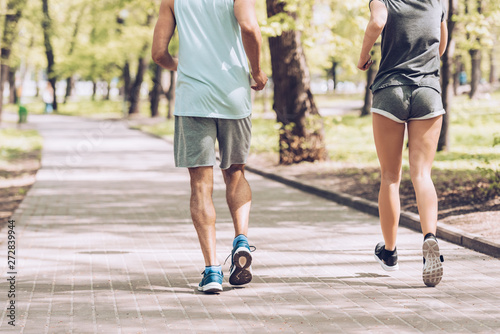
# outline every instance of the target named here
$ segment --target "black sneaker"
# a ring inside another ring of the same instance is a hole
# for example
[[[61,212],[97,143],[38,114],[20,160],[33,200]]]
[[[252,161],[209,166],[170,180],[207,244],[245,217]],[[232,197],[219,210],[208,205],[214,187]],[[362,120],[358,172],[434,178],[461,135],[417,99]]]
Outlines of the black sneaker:
[[[423,257],[423,273],[422,275],[425,286],[433,287],[440,283],[443,275],[443,269],[442,262],[444,262],[444,259],[442,255],[440,255],[439,246],[436,238],[433,233],[429,233],[424,237],[424,242],[422,247]]]
[[[374,257],[380,264],[384,270],[389,271],[396,271],[399,269],[398,260],[397,250],[396,249],[392,252],[385,249],[385,242],[381,242],[376,245]]]

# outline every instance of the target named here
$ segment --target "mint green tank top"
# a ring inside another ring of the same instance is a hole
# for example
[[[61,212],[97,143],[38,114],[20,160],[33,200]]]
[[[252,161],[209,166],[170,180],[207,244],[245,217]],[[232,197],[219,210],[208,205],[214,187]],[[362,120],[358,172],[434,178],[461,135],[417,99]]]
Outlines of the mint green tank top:
[[[234,14],[234,0],[174,0],[174,7],[175,16],[179,37],[179,54],[178,75],[176,87],[176,98],[174,115],[179,116],[208,117],[212,118],[239,119],[247,117],[251,114],[250,88],[248,63],[242,42],[240,28]]]

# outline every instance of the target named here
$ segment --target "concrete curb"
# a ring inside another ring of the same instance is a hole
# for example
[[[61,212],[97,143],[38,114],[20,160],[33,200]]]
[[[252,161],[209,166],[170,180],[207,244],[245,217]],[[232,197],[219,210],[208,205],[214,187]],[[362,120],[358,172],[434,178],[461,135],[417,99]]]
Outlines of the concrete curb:
[[[378,217],[378,204],[374,202],[358,197],[333,191],[308,184],[293,177],[287,177],[267,172],[252,166],[246,165],[246,170],[262,176],[298,189],[358,210]],[[476,251],[488,255],[495,257],[500,258],[500,244],[487,240],[480,236],[468,233],[450,225],[439,222],[437,230],[437,235],[439,238],[450,242]],[[421,232],[419,216],[413,212],[402,211],[400,217],[400,225],[404,226],[416,231]]]

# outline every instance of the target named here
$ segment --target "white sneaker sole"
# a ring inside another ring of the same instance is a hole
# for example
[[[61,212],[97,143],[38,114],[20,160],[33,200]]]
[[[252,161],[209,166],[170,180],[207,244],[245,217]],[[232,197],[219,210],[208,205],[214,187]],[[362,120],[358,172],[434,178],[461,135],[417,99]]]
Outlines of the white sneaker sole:
[[[392,266],[388,266],[381,261],[375,253],[374,256],[374,257],[381,266],[385,271],[398,271],[399,269],[399,264],[397,263],[396,265]]]
[[[223,291],[222,286],[220,283],[215,282],[211,282],[203,286],[198,286],[198,291],[200,291],[206,293],[215,293]]]
[[[430,238],[424,241],[422,250],[425,261],[422,277],[423,277],[423,281],[426,286],[433,287],[440,283],[443,275],[443,268],[440,255],[439,246],[436,240]]]

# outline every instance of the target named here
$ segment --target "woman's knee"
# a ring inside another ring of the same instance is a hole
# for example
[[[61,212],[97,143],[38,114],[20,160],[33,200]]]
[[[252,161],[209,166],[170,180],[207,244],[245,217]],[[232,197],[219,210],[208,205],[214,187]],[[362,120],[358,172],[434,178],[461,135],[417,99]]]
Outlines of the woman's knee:
[[[394,184],[399,184],[401,180],[401,171],[392,171],[382,170],[381,173],[381,182],[384,184],[389,184],[387,185]]]
[[[431,178],[431,170],[430,168],[426,168],[411,166],[410,164],[410,177],[413,184],[424,182],[428,182]]]

